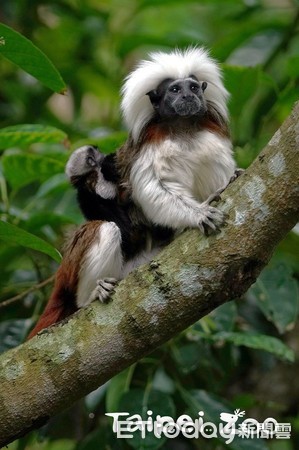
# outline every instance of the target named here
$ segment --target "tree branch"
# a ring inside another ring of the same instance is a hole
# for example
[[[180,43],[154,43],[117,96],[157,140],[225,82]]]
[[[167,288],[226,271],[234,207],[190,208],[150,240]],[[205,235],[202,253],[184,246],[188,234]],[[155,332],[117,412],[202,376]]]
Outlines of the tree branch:
[[[48,329],[28,342],[0,356],[0,446],[8,443],[43,423],[76,400],[99,386],[120,371],[145,355],[226,301],[241,296],[249,287],[269,260],[275,247],[299,219],[299,102],[292,113],[248,170],[225,191],[220,207],[228,214],[227,224],[218,235],[207,238],[200,236],[197,230],[187,231],[161,252],[152,263],[135,271],[119,284],[111,303],[103,305],[96,302],[72,316],[66,323]]]
[[[55,275],[53,275],[39,283],[32,286],[25,291],[22,292],[0,303],[0,309],[8,306],[22,299],[30,293],[40,289],[45,286],[53,282],[55,278]]]

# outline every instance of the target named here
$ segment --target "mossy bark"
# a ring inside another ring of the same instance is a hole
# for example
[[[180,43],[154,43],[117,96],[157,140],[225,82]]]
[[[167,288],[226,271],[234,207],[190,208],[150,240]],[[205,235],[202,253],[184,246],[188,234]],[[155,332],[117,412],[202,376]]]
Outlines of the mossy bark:
[[[269,260],[277,244],[297,222],[299,217],[299,102],[292,113],[248,170],[224,192],[219,206],[227,215],[227,222],[220,233],[209,238],[203,237],[195,229],[185,232],[159,254],[152,263],[135,271],[118,285],[111,303],[104,305],[95,302],[89,307],[76,313],[65,323],[46,330],[28,342],[0,356],[0,446],[7,444],[32,429],[37,427],[84,395],[93,390],[130,364],[139,359],[193,323],[224,302],[241,296],[249,287]]]

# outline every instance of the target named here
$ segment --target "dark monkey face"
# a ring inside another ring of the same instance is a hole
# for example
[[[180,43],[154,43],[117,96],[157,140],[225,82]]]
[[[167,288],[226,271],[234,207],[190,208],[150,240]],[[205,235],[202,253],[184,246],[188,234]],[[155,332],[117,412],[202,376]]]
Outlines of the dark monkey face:
[[[154,109],[161,118],[172,118],[176,116],[185,117],[185,118],[204,115],[207,110],[206,101],[203,94],[207,86],[207,82],[200,82],[192,75],[187,78],[174,80],[172,79],[167,79],[161,82],[157,89],[148,92],[149,97]]]

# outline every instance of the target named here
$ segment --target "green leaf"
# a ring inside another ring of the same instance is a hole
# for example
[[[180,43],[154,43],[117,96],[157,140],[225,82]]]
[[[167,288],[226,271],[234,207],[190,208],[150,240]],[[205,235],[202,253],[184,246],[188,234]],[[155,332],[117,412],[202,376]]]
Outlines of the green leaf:
[[[66,190],[70,188],[70,183],[68,182],[64,173],[59,173],[55,175],[54,175],[46,180],[43,184],[40,185],[36,194],[36,198],[41,198],[52,195],[55,193],[58,193],[62,195]]]
[[[256,92],[256,90],[260,69],[257,67],[248,67],[228,66],[224,66],[224,75],[226,88],[227,88],[231,95],[229,103],[229,107],[231,114],[233,118],[237,118],[245,111],[244,107],[248,100],[250,100]]]
[[[52,63],[43,52],[36,47],[32,42],[11,28],[3,24],[0,24],[0,36],[1,38],[0,53],[6,58],[37,79],[46,86],[58,93],[64,93],[66,90],[66,86],[61,76]]]
[[[11,243],[16,244],[36,250],[48,255],[58,262],[62,261],[61,260],[61,256],[57,249],[45,241],[38,237],[11,224],[1,221],[0,222],[0,239],[7,243]]]
[[[218,425],[222,422],[220,418],[220,413],[233,413],[235,408],[230,405],[227,401],[214,395],[209,392],[202,390],[192,390],[188,391],[184,389],[181,389],[182,396],[190,411],[191,418],[198,418],[198,412],[203,412],[203,423],[212,422],[218,429]],[[267,448],[263,440],[254,438],[247,439],[243,439],[237,436],[236,436],[228,446],[228,448],[235,450],[266,450]],[[223,439],[217,430],[217,438],[223,443]],[[246,418],[239,418],[237,424],[240,423]]]
[[[120,450],[124,448],[120,445],[116,447],[114,437],[113,435],[112,437],[113,440],[110,444],[107,434],[108,434],[103,426],[99,425],[95,430],[85,435],[85,437],[78,442],[72,450],[94,450],[107,449]],[[38,449],[30,449],[31,450],[40,450]],[[65,450],[62,447],[61,450]],[[42,450],[44,449],[39,449]],[[111,434],[112,435],[112,431]]]
[[[108,154],[115,152],[120,146],[124,144],[128,136],[128,132],[120,131],[122,132],[117,132],[98,138],[94,137],[88,138],[88,145],[94,145],[98,146],[100,152]],[[86,139],[84,140],[76,141],[74,149],[84,145],[86,145]]]
[[[21,319],[17,320],[13,319],[14,320],[8,320],[0,323],[0,353],[1,353],[17,346],[23,342],[29,331],[32,324],[31,319]]]
[[[290,77],[296,80],[299,76],[299,57],[298,55],[290,57],[287,61],[287,70]]]
[[[32,450],[75,450],[76,446],[73,440],[65,438],[66,439],[59,439],[51,440],[47,441],[46,438],[44,441],[40,442],[41,439],[38,437],[35,438],[35,440],[33,436],[33,442],[28,445],[26,445],[26,448]]]
[[[152,390],[148,392],[141,389],[132,389],[123,396],[120,402],[118,411],[123,411],[128,412],[131,417],[134,413],[140,415],[143,420],[147,420],[147,411],[149,410],[153,412],[152,416],[154,420],[157,415],[174,417],[175,411],[175,407],[172,398],[168,395],[160,391],[156,391]],[[127,440],[128,444],[135,449],[141,450],[154,450],[160,448],[165,443],[166,439],[162,434],[160,439],[155,437],[154,433],[150,432],[145,435],[145,439],[142,439],[140,430],[138,430],[132,433],[133,437]]]
[[[26,230],[34,233],[38,233],[44,227],[51,227],[55,230],[59,230],[62,226],[72,224],[77,224],[71,217],[53,212],[49,211],[39,212],[30,216],[27,220],[21,223],[22,227]]]
[[[171,353],[177,367],[181,374],[185,375],[196,371],[196,374],[200,373],[201,375],[207,382],[209,385],[211,373],[217,372],[221,373],[223,369],[219,360],[215,355],[210,344],[210,339],[205,336],[211,336],[211,333],[206,334],[206,332],[202,331],[202,320],[201,320],[195,324],[188,330],[187,334],[193,342],[186,344],[179,343],[177,344],[173,340],[170,345]]]
[[[107,412],[114,412],[118,411],[119,405],[120,400],[123,394],[127,392],[133,375],[134,369],[136,365],[134,364],[118,374],[111,379],[107,392],[106,397],[106,408]]]
[[[126,140],[128,136],[128,132],[115,132],[117,133],[112,133],[102,138],[98,139],[98,144],[100,151],[101,151],[105,153],[112,153],[116,151]]]
[[[248,295],[253,297],[256,301],[258,306],[268,319],[275,324],[280,333],[292,328],[294,325],[298,315],[299,300],[297,283],[292,277],[290,269],[285,264],[277,264],[276,266],[265,268],[255,284],[251,288]]]
[[[181,393],[183,398],[190,413],[194,418],[198,418],[198,412],[202,411],[204,412],[203,421],[205,422],[210,421],[216,423],[220,423],[220,412],[227,412],[231,411],[231,407],[227,401],[219,398],[209,392],[202,390],[191,390],[181,389]]]
[[[19,125],[7,127],[0,130],[0,149],[6,149],[12,147],[28,147],[29,145],[37,142],[42,143],[62,143],[67,140],[67,135],[62,131],[56,128],[49,126],[40,125],[22,124],[24,125]]]
[[[237,315],[237,310],[235,302],[231,301],[220,306],[210,314],[216,326],[217,330],[222,331],[232,331],[232,330],[234,326]]]
[[[213,335],[212,339],[216,341],[223,341],[230,342],[238,346],[242,345],[247,347],[266,351],[274,355],[283,360],[294,362],[295,357],[294,352],[281,341],[274,337],[256,333],[229,332],[220,332]]]
[[[84,401],[86,407],[89,412],[92,412],[96,410],[104,396],[107,390],[109,382],[107,382],[94,391],[93,391],[86,396],[85,397]]]
[[[152,385],[154,390],[160,391],[165,393],[168,394],[174,394],[174,393],[176,389],[175,384],[172,378],[167,374],[162,366],[157,369],[157,370],[154,375]]]
[[[53,158],[50,158],[43,155],[31,154],[17,153],[15,154],[5,154],[2,159],[3,171],[4,175],[9,183],[14,189],[18,189],[35,181],[44,181],[55,174],[64,172],[64,163]]]
[[[172,346],[172,352],[176,362],[179,368],[182,373],[187,374],[193,371],[198,367],[204,356],[200,350],[200,344],[196,343],[188,343],[188,344],[177,346]]]
[[[299,235],[295,231],[291,231],[280,243],[275,252],[281,262],[282,258],[285,263],[289,266],[294,273],[299,272],[299,260],[298,256],[299,240]]]

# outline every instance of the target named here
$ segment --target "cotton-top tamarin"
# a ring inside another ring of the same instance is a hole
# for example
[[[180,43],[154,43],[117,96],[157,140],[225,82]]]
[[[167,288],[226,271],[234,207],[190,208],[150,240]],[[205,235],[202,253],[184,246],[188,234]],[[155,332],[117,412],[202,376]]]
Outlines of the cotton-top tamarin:
[[[129,133],[128,139],[113,157],[98,156],[93,147],[87,146],[76,150],[67,164],[67,173],[72,183],[77,188],[80,207],[88,220],[98,219],[111,221],[97,224],[96,245],[94,245],[94,222],[86,224],[86,239],[84,243],[84,257],[79,263],[77,274],[78,279],[73,292],[76,307],[85,306],[97,297],[101,298],[100,287],[106,277],[112,282],[105,282],[105,299],[113,288],[115,283],[127,273],[126,265],[135,267],[154,254],[164,237],[169,238],[169,230],[181,230],[187,227],[197,228],[206,233],[218,230],[224,220],[223,213],[210,204],[235,175],[235,168],[228,128],[227,92],[223,85],[218,65],[204,49],[190,48],[184,51],[177,50],[170,53],[153,53],[149,60],[141,61],[135,70],[126,78],[122,91],[122,111]],[[98,168],[94,176],[90,176],[90,166],[86,171],[86,164]],[[59,296],[59,303],[63,305],[63,299]],[[75,237],[74,248],[78,245]],[[132,245],[137,241],[137,249]]]

